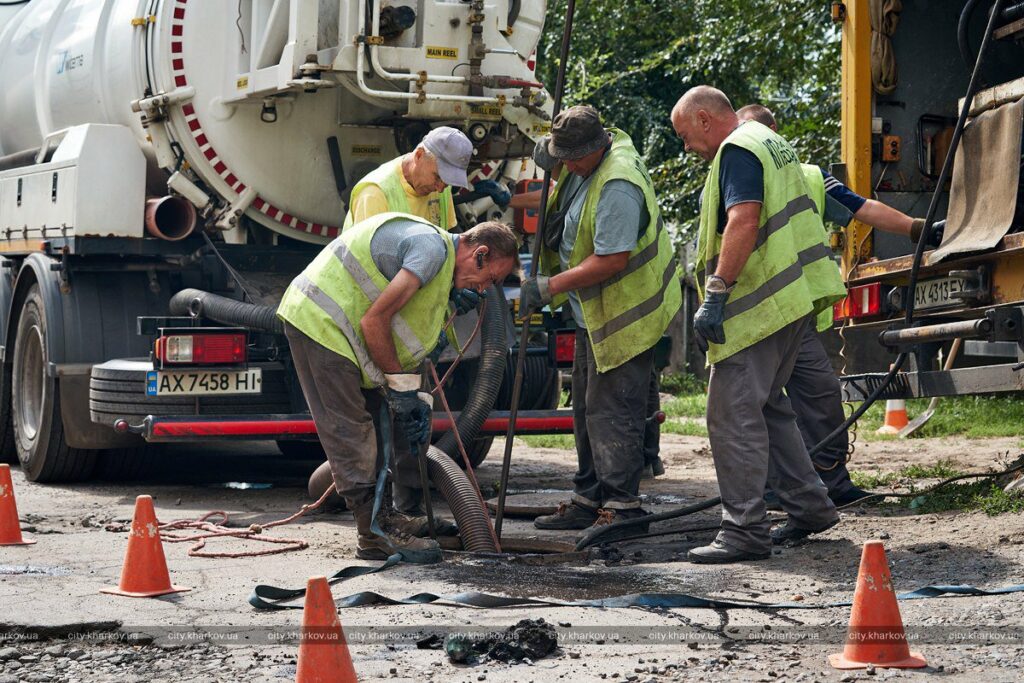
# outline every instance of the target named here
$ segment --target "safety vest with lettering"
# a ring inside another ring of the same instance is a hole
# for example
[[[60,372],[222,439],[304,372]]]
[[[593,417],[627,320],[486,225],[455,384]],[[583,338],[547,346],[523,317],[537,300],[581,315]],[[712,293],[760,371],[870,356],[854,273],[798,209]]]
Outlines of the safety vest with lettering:
[[[577,236],[567,265],[573,268],[593,254],[597,207],[603,186],[610,180],[626,180],[642,190],[649,220],[630,255],[625,269],[599,284],[576,290],[599,373],[611,370],[653,347],[661,337],[681,305],[681,275],[668,234],[664,227],[651,180],[637,151],[628,135],[611,127],[612,146],[592,175],[580,216]],[[561,271],[558,252],[545,248],[541,252],[540,271],[549,275]],[[559,182],[549,202],[549,213],[557,205],[559,190],[565,183]],[[567,297],[561,295],[551,303],[556,307],[564,303]],[[567,177],[568,169],[563,169],[560,179]]]
[[[721,196],[718,182],[722,151],[729,144],[750,151],[759,159],[763,168],[764,194],[754,250],[741,271],[725,306],[725,344],[709,344],[708,363],[716,363],[764,339],[789,324],[826,309],[846,294],[842,279],[824,239],[824,228],[816,202],[809,194],[806,177],[794,151],[787,141],[758,122],[746,122],[738,127],[725,139],[712,162],[705,184],[701,209],[696,270],[699,295],[703,298],[706,275],[715,273],[723,239],[717,228]]]
[[[350,196],[349,207],[343,226],[343,231],[347,229],[355,222],[351,208],[355,203],[357,195],[368,186],[375,186],[381,190],[385,197],[389,211],[415,215],[411,208],[400,178],[402,171],[402,158],[401,156],[380,166],[360,180],[354,187]],[[452,196],[450,186],[437,193],[439,204],[439,223],[444,227],[448,220]],[[431,216],[418,216],[429,221]]]
[[[413,371],[436,345],[448,310],[448,299],[454,276],[455,251],[451,235],[421,218],[411,215],[391,212],[377,215],[356,224],[325,247],[287,289],[277,311],[277,315],[323,346],[353,361],[361,370],[363,387],[370,388],[384,384],[384,375],[368,354],[360,321],[389,282],[376,266],[371,256],[371,238],[380,227],[395,219],[411,220],[431,226],[442,236],[447,254],[444,265],[434,278],[420,288],[392,319],[392,337],[403,372]]]
[[[826,193],[823,174],[817,165],[809,164],[802,164],[801,166],[811,197],[814,201],[820,216],[825,216],[825,199]],[[819,333],[833,327],[833,309],[827,307],[818,314],[816,321],[816,328]],[[826,245],[831,249],[828,231],[825,228],[823,240]],[[837,270],[840,265],[836,264]]]

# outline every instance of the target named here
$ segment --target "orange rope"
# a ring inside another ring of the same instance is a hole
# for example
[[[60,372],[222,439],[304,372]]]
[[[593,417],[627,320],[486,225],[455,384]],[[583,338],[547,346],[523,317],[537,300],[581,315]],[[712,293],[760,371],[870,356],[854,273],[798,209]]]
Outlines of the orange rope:
[[[177,520],[159,525],[162,539],[170,543],[191,542],[195,544],[188,550],[188,555],[194,557],[219,558],[239,558],[263,556],[301,550],[309,547],[308,543],[302,540],[274,537],[262,535],[265,530],[290,523],[309,512],[320,507],[335,489],[331,486],[315,503],[303,505],[297,512],[283,519],[261,524],[252,524],[245,528],[228,528],[229,516],[226,511],[211,511],[195,519],[187,520]],[[222,552],[217,553],[201,552],[210,538],[236,538],[280,545],[280,547],[259,551]],[[183,535],[174,532],[192,529],[203,533]],[[220,521],[216,523],[209,521],[211,517],[220,516]]]

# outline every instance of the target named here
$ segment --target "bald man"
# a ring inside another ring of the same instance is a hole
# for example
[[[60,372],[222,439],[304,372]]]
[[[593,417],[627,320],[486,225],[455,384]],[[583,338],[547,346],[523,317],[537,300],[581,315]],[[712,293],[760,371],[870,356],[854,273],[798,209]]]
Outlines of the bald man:
[[[845,295],[844,285],[823,240],[824,227],[813,199],[809,196],[801,165],[789,142],[757,122],[741,123],[724,92],[708,86],[698,86],[684,93],[672,111],[671,122],[686,149],[711,163],[702,198],[696,269],[698,289],[703,301],[694,318],[694,336],[706,352],[711,368],[708,391],[707,424],[723,507],[722,529],[712,544],[689,551],[688,558],[696,563],[726,563],[770,558],[772,545],[796,541],[834,526],[840,518],[811,462],[797,426],[795,414],[783,389],[789,380],[803,336],[814,324],[815,315]],[[770,483],[790,521],[771,532],[763,496],[766,483]]]

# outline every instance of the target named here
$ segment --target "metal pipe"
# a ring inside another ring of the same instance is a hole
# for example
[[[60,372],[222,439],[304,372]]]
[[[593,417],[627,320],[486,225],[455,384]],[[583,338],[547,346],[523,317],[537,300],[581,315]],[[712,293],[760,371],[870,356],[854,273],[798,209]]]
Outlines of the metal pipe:
[[[974,338],[987,336],[992,331],[992,322],[986,318],[980,319],[884,331],[880,335],[880,340],[883,345],[890,346],[901,346],[966,338]]]
[[[509,424],[505,440],[498,502],[494,527],[500,542],[510,467],[511,454],[521,393],[529,329],[529,316],[527,316],[522,325],[511,399]],[[552,120],[560,111],[564,89],[566,66],[570,46],[575,6],[575,0],[568,0],[560,53],[560,59],[556,82],[552,114]],[[545,171],[539,210],[538,225],[533,244],[531,268],[535,274],[539,264],[539,258],[548,216],[547,206],[551,181],[551,171]]]
[[[4,171],[27,166],[35,164],[40,148],[32,149],[14,153],[0,157],[0,171]]]
[[[191,234],[196,227],[197,217],[195,206],[189,201],[183,198],[171,196],[167,196],[160,198],[150,198],[146,200],[145,217],[145,226],[148,233],[155,237],[169,241],[179,241]]]

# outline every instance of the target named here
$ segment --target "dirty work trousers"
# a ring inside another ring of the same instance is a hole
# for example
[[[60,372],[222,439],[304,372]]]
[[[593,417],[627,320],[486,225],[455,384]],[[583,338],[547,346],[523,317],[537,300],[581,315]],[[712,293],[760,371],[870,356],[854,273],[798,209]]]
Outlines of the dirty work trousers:
[[[640,507],[639,484],[644,464],[645,421],[654,359],[653,349],[649,349],[623,364],[604,373],[598,373],[588,333],[585,329],[577,329],[572,377],[572,395],[578,467],[574,480],[573,501],[590,508],[635,509]]]
[[[386,400],[381,389],[362,389],[359,368],[348,359],[326,348],[286,322],[285,329],[297,375],[329,463],[337,491],[348,500],[358,491],[375,486],[378,471],[383,462],[383,447],[379,432],[380,406]],[[404,434],[392,424],[394,455],[391,468],[396,485],[420,491],[418,466]],[[396,506],[403,509],[397,499]]]
[[[656,420],[652,420],[648,423],[645,422],[644,447],[644,466],[652,465],[660,459],[660,425]],[[645,418],[650,417],[660,410],[660,384],[658,374],[652,362],[650,383],[648,391],[647,404],[645,412]]]
[[[791,377],[785,388],[791,402],[804,443],[808,451],[843,423],[845,419],[840,384],[831,364],[818,332],[812,325],[803,337]],[[853,489],[846,463],[849,436],[844,432],[811,458],[832,499],[840,497]]]
[[[824,527],[838,518],[838,514],[811,462],[796,423],[796,417],[783,388],[789,380],[805,333],[814,324],[813,315],[788,325],[766,338],[719,362],[712,365],[708,389],[707,424],[723,509],[722,528],[717,537],[719,541],[737,549],[754,553],[770,552],[771,544],[763,494],[767,482],[776,493],[792,524],[812,530]]]

